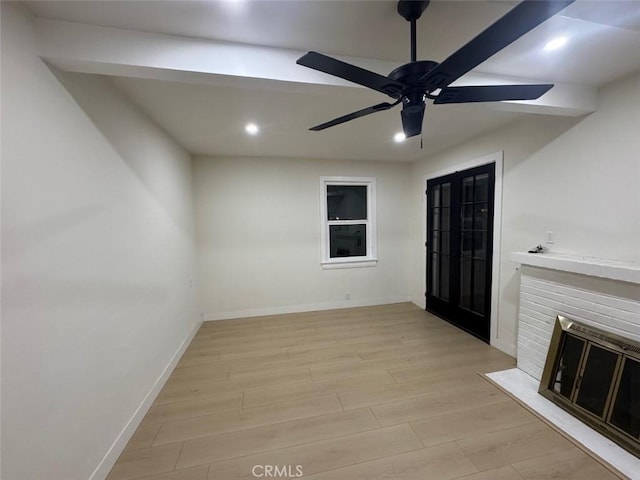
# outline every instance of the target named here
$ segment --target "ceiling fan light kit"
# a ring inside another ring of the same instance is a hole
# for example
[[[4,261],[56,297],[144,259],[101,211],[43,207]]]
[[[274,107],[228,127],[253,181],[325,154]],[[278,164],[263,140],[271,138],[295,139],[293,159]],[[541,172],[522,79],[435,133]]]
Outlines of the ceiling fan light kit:
[[[434,105],[460,103],[491,102],[507,100],[535,100],[552,88],[554,84],[469,86],[459,87],[449,87],[453,82],[576,0],[524,0],[493,24],[441,63],[428,60],[417,60],[416,23],[429,4],[429,0],[400,0],[397,7],[398,13],[411,24],[411,61],[398,67],[386,76],[355,66],[313,51],[307,53],[297,60],[297,64],[341,78],[377,91],[392,98],[394,103],[384,102],[309,128],[313,131],[320,131],[374,113],[390,109],[402,103],[401,117],[405,138],[421,134],[426,101],[433,100]]]

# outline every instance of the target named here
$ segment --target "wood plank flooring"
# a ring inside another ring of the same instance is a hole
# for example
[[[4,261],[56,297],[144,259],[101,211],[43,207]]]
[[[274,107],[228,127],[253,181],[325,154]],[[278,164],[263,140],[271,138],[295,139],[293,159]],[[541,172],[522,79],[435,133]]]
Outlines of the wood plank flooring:
[[[399,479],[410,480],[534,480],[551,479],[610,480],[618,478],[478,374],[514,367],[515,360],[409,303],[204,323],[109,475],[107,480],[221,480],[267,478],[303,478],[311,480]],[[276,465],[279,470],[264,470]]]

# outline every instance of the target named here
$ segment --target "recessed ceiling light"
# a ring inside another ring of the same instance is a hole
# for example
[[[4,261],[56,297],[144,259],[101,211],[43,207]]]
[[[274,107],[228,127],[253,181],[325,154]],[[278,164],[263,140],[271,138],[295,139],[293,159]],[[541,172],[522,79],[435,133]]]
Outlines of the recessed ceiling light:
[[[256,135],[259,131],[259,130],[258,126],[254,123],[248,123],[245,127],[246,132],[250,134],[251,135]]]
[[[394,135],[394,141],[397,143],[403,142],[406,138],[405,134],[403,132],[399,132]]]
[[[556,50],[564,46],[567,42],[567,38],[563,36],[562,37],[558,37],[548,42],[544,47],[544,51],[549,51]]]

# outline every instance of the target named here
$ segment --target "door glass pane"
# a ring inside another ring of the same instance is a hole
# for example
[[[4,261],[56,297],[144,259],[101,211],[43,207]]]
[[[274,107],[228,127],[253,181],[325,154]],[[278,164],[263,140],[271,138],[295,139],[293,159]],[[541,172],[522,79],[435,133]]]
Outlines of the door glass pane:
[[[618,354],[591,344],[586,362],[576,401],[576,403],[596,415],[602,417],[604,413],[604,409],[609,391],[614,369],[618,358]]]
[[[330,235],[330,258],[343,257],[366,256],[366,224],[359,224],[355,225],[329,225]]]
[[[462,219],[462,223],[461,228],[467,230],[471,230],[473,227],[473,204],[463,205],[461,208]]]
[[[482,259],[486,259],[487,245],[487,231],[477,231],[473,233],[474,241],[473,239],[474,253],[474,258]]]
[[[471,285],[472,281],[471,274],[471,259],[462,258],[460,267],[461,271],[460,280],[460,306],[469,309],[471,308]]]
[[[448,207],[443,207],[441,213],[442,213],[441,224],[441,229],[444,230],[449,230],[450,228],[450,208]]]
[[[449,266],[450,258],[448,255],[440,255],[441,277],[440,294],[440,298],[445,301],[449,299],[449,276],[450,264]]]
[[[442,231],[444,232],[441,232],[441,253],[445,254],[449,254],[450,252],[450,232],[446,231]]]
[[[474,198],[473,191],[473,183],[474,177],[467,177],[462,179],[462,199],[463,203],[472,202]]]
[[[442,206],[445,207],[449,207],[450,205],[450,200],[451,184],[449,183],[445,183],[447,184],[442,184]]]
[[[474,205],[474,216],[475,220],[473,229],[478,230],[487,230],[488,214],[488,205],[485,201],[484,203],[478,203]]]
[[[433,231],[432,236],[432,244],[431,242],[432,248],[432,252],[439,252],[440,245],[439,244],[439,232],[437,231]]]
[[[440,209],[438,208],[434,208],[432,209],[433,217],[433,229],[435,230],[439,230],[440,228]]]
[[[549,388],[569,400],[570,400],[575,380],[577,376],[581,358],[585,342],[578,338],[571,335],[564,335],[563,343],[558,364],[554,373],[552,384]]]
[[[367,220],[367,186],[339,185],[327,185],[327,204],[328,220]]]
[[[485,314],[486,273],[486,261],[473,260],[474,269],[473,270],[474,279],[473,292],[473,301],[472,310],[480,314]]]
[[[640,437],[640,362],[627,358],[626,357],[615,402],[609,422],[636,438]]]
[[[434,296],[439,296],[439,256],[437,253],[433,253],[431,258],[432,264],[431,288],[431,294]]]
[[[475,193],[474,200],[477,202],[486,202],[488,199],[488,187],[489,173],[478,175],[475,176]]]
[[[473,252],[472,245],[473,236],[472,235],[473,231],[462,231],[461,234],[461,256],[471,257]]]
[[[432,204],[435,208],[440,206],[440,186],[438,185],[433,188],[432,193]]]

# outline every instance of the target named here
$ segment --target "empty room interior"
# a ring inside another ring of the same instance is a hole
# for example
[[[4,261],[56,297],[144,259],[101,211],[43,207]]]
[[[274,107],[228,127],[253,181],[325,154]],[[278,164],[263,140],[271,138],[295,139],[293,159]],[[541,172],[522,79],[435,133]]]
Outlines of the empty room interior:
[[[283,478],[318,480],[572,480],[640,479],[640,0],[291,1],[287,0],[97,1],[1,1],[1,479],[6,480],[217,480]]]

